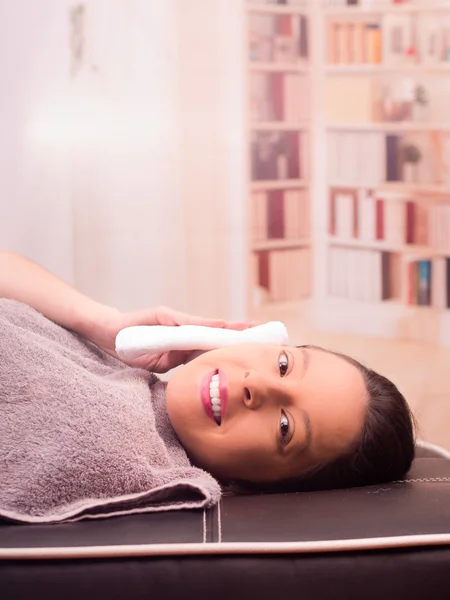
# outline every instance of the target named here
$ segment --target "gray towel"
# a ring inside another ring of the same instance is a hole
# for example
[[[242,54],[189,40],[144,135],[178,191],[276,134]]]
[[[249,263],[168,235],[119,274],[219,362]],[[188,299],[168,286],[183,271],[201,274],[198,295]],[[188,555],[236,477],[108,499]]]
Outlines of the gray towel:
[[[55,324],[24,304],[9,300],[0,299],[0,517],[16,521],[34,523],[57,522],[143,512],[208,507],[217,502],[220,496],[220,486],[209,474],[191,465],[171,426],[165,406],[165,384],[146,371],[128,367],[80,337]]]

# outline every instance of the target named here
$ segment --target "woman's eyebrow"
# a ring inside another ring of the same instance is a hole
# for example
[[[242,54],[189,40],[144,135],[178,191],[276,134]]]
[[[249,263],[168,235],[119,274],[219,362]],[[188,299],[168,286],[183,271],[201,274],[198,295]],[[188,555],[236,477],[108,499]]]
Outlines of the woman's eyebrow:
[[[306,443],[302,446],[302,451],[306,450],[310,445],[312,440],[312,429],[310,419],[308,413],[302,409],[301,411],[303,415],[305,425],[306,433]]]
[[[306,439],[305,443],[300,446],[300,451],[303,452],[311,445],[312,439],[312,428],[310,419],[308,413],[303,409],[299,407],[299,413],[300,411],[304,422],[306,434]],[[310,364],[310,354],[304,347],[300,347],[303,359],[302,370],[300,378],[304,377],[307,371]]]
[[[309,366],[310,360],[310,356],[306,349],[302,347],[301,348],[302,355],[303,359],[302,370],[301,378],[303,378]]]

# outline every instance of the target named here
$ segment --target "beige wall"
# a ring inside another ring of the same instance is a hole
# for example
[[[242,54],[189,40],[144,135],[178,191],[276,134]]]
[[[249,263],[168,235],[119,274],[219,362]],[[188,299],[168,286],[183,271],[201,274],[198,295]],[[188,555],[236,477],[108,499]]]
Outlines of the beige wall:
[[[77,3],[64,0],[41,0],[38,4],[21,0],[0,5],[0,66],[8,92],[0,94],[2,191],[0,229],[0,245],[28,255],[92,296],[125,309],[161,303],[198,313],[243,317],[245,292],[243,212],[244,165],[242,143],[241,13],[239,0],[151,0],[87,0],[75,33],[69,26],[69,12]],[[71,41],[79,44],[80,53],[75,64],[69,50]]]
[[[34,133],[34,123],[44,115],[50,113],[54,105],[62,103],[70,84],[68,71],[69,55],[66,26],[69,2],[65,0],[43,0],[39,2],[16,0],[0,3],[0,66],[1,78],[0,103],[0,246],[24,253],[36,259],[61,276],[73,282],[73,242],[70,189],[70,168],[68,155],[60,149],[42,148]]]
[[[195,312],[211,316],[224,315],[236,319],[244,318],[246,311],[246,252],[245,241],[246,237],[245,155],[243,131],[245,124],[244,106],[242,102],[244,81],[243,54],[244,26],[241,0],[179,0],[180,84],[182,196],[186,213],[189,309]]]

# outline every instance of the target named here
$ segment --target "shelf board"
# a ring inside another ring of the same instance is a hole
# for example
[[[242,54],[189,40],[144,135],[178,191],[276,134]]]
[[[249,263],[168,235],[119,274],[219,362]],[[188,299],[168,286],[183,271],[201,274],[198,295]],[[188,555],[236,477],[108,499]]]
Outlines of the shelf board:
[[[384,251],[398,253],[421,255],[434,255],[435,253],[430,246],[425,246],[413,244],[396,244],[392,242],[384,240],[380,241],[376,240],[346,239],[333,236],[329,236],[328,241],[329,245],[363,249]]]
[[[386,182],[375,187],[376,189],[382,191],[384,190],[392,192],[417,194],[436,195],[443,195],[450,196],[450,186],[446,185],[428,184],[414,184],[403,182]]]
[[[404,182],[382,182],[375,185],[364,185],[360,183],[350,182],[328,182],[328,188],[364,189],[373,190],[383,192],[383,191],[400,194],[413,194],[436,195],[441,195],[450,196],[450,186],[446,185],[428,184],[416,184]]]
[[[266,62],[248,61],[248,69],[251,71],[278,72],[292,72],[308,74],[310,70],[309,65],[302,63],[270,62]]]
[[[311,12],[307,9],[303,8],[292,5],[287,6],[275,5],[265,5],[255,2],[251,2],[246,5],[247,11],[265,14],[280,15],[301,15],[308,16]]]
[[[326,125],[326,128],[332,130],[338,130],[373,131],[373,130],[385,132],[414,132],[443,131],[447,132],[450,131],[450,122],[422,122],[405,121],[401,122],[378,122],[356,123],[345,123],[331,122]]]
[[[366,16],[376,16],[380,17],[385,15],[398,14],[423,13],[450,13],[450,4],[444,6],[431,2],[426,6],[416,5],[406,5],[408,4],[393,6],[381,5],[377,7],[353,6],[334,8],[328,8],[324,9],[324,14],[327,16],[348,18],[348,17],[361,15]]]
[[[252,181],[250,185],[252,191],[278,190],[280,189],[304,188],[308,186],[308,181],[303,179],[288,179],[284,180],[280,179],[281,180],[272,180]]]
[[[304,130],[309,129],[309,122],[305,121],[293,122],[278,121],[268,122],[262,122],[252,121],[250,125],[251,130],[258,131],[283,131],[300,130]]]
[[[346,64],[326,65],[325,72],[330,75],[352,74],[359,75],[363,75],[380,73],[423,74],[429,73],[450,74],[450,61],[448,64],[424,65],[419,64],[407,65],[364,64]]]
[[[282,249],[299,248],[306,247],[310,245],[310,238],[303,238],[301,239],[276,239],[266,240],[259,242],[254,242],[252,245],[252,251],[257,252]]]

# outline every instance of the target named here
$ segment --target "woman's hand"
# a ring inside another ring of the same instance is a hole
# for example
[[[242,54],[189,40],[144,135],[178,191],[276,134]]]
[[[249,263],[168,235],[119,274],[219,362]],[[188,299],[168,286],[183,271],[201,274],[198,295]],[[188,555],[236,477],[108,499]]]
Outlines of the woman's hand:
[[[84,337],[112,356],[119,358],[115,351],[115,339],[120,330],[130,326],[163,325],[167,326],[196,325],[242,330],[252,326],[252,324],[239,322],[227,322],[216,319],[207,319],[186,314],[165,307],[161,307],[128,313],[122,313],[115,309],[100,303],[83,294],[33,261],[12,252],[0,250],[0,298],[9,298],[25,303],[41,313],[50,320]],[[148,369],[152,371],[162,373],[188,361],[195,353],[187,351],[174,351],[155,355],[144,356],[127,363],[133,366]]]
[[[166,326],[197,325],[210,327],[225,328],[237,330],[244,330],[254,325],[253,323],[237,322],[228,322],[218,319],[209,319],[190,315],[162,306],[161,307],[146,309],[139,311],[127,313],[121,313],[117,311],[111,311],[106,317],[103,324],[99,324],[96,332],[88,337],[91,341],[115,358],[119,358],[115,351],[115,339],[120,330],[132,326],[162,325]],[[189,361],[196,351],[172,351],[153,355],[145,355],[130,361],[122,361],[131,366],[147,369],[156,373],[163,373]]]

